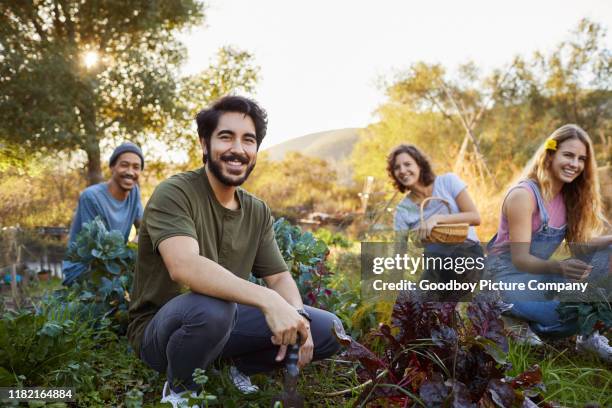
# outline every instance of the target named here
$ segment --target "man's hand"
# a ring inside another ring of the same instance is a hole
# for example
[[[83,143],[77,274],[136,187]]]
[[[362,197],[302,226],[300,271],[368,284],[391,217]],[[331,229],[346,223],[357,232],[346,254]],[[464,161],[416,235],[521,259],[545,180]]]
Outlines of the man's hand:
[[[302,368],[312,361],[313,356],[314,346],[312,335],[309,327],[308,332],[308,337],[306,341],[302,345],[299,350],[299,355],[298,366],[300,369]]]
[[[310,328],[308,328],[308,337],[305,342],[303,342],[299,349],[299,353],[298,366],[300,369],[302,368],[312,361],[313,356],[314,346],[311,333],[310,332]],[[287,345],[280,345],[279,350],[275,359],[278,362],[283,361],[286,355]],[[275,344],[273,339],[272,342]]]
[[[273,334],[272,339],[272,343],[276,345],[287,345],[296,344],[298,332],[300,336],[300,343],[303,344],[310,337],[307,323],[303,317],[297,313],[296,309],[291,305],[277,293],[273,292],[267,305],[262,310],[268,325]]]

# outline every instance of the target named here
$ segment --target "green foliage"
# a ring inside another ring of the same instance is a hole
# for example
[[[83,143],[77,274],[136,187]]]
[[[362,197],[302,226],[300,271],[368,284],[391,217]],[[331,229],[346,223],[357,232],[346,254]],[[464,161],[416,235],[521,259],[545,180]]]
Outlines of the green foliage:
[[[379,325],[388,315],[387,310],[384,309],[390,306],[384,302],[367,300],[362,299],[360,284],[353,286],[344,281],[341,283],[332,283],[330,287],[336,295],[327,302],[326,307],[336,315],[341,320],[346,331],[352,337],[357,338],[361,338]]]
[[[606,31],[602,25],[586,19],[581,19],[568,39],[561,42],[550,51],[537,51],[530,58],[516,57],[507,73],[507,77],[493,95],[494,105],[485,117],[480,131],[483,135],[484,148],[489,157],[502,156],[495,144],[503,143],[515,158],[514,163],[521,166],[531,157],[536,147],[558,126],[568,123],[577,123],[589,133],[595,144],[595,152],[600,164],[609,163],[612,158],[612,145],[603,137],[612,130],[609,101],[612,94],[612,83],[610,79],[611,61],[611,50],[606,44]]]
[[[200,23],[203,17],[203,3],[190,0],[176,0],[165,2],[139,1],[121,4],[111,0],[97,1],[62,1],[40,0],[28,3],[7,2],[0,18],[0,47],[2,51],[2,64],[0,70],[0,137],[18,144],[26,144],[32,150],[46,148],[57,150],[83,149],[87,154],[90,183],[101,180],[100,142],[104,137],[133,138],[164,127],[172,114],[177,85],[178,66],[185,58],[184,48],[176,38],[177,31]],[[99,61],[91,66],[84,65],[85,52],[98,53]]]
[[[329,279],[328,288],[334,291],[334,295],[326,302],[326,307],[341,319],[346,332],[353,338],[360,339],[381,323],[385,322],[389,317],[392,304],[375,299],[363,299],[361,292],[361,261],[359,252],[355,250],[343,250],[333,251],[330,257],[326,262],[332,274]]]
[[[193,400],[195,400],[199,402],[202,407],[207,407],[211,404],[216,405],[217,401],[217,397],[214,395],[206,392],[205,388],[208,381],[208,377],[203,369],[198,368],[194,370],[193,377],[194,382],[200,386],[201,390],[198,394]]]
[[[583,303],[569,304],[561,304],[559,313],[563,321],[567,318],[578,320],[579,333],[582,335],[589,335],[596,331],[600,331],[605,332],[612,327],[612,308],[609,302],[604,302]]]
[[[89,271],[93,276],[86,276],[97,281],[104,277],[110,278],[133,272],[134,252],[125,245],[123,234],[119,231],[114,230],[109,232],[101,219],[98,215],[94,220],[83,225],[81,231],[68,249],[68,257],[71,261],[83,263],[89,266]]]
[[[159,393],[164,381],[159,374],[146,366],[135,354],[128,345],[125,337],[111,333],[107,341],[100,344],[94,356],[88,361],[94,369],[96,373],[92,387],[77,387],[78,406],[119,406],[121,402],[133,404],[137,406],[141,397],[144,402],[147,394],[153,393],[155,400],[159,402]]]
[[[38,154],[27,151],[20,152],[21,163],[16,163],[0,153],[0,163],[7,159],[9,164],[4,168],[0,165],[0,218],[2,226],[14,225],[18,224],[22,227],[52,226],[69,226],[79,192],[84,186],[82,171],[65,165],[70,159],[69,155],[62,154],[58,155]]]
[[[351,242],[341,233],[335,233],[325,228],[318,228],[314,233],[314,237],[319,240],[323,241],[327,246],[334,246],[342,248],[348,248],[351,246]]]
[[[258,77],[258,68],[252,65],[252,54],[229,47],[222,48],[208,69],[186,78],[179,78],[179,69],[186,57],[186,51],[176,35],[180,30],[198,25],[204,18],[204,3],[196,0],[176,0],[160,2],[139,1],[119,4],[114,1],[67,1],[59,3],[48,0],[40,0],[30,3],[9,3],[0,17],[0,48],[2,52],[2,65],[0,69],[0,137],[2,149],[8,151],[6,146],[27,146],[27,151],[73,151],[81,148],[87,155],[89,185],[101,179],[100,144],[102,140],[130,139],[140,143],[148,142],[152,134],[172,146],[190,151],[193,158],[200,155],[191,128],[195,112],[220,96],[232,92],[252,92]],[[92,66],[85,66],[84,57],[89,52],[98,54],[98,62]],[[0,160],[0,169],[10,160],[17,155],[7,153],[6,160]]]
[[[125,338],[117,335],[111,330],[112,322],[99,316],[95,304],[82,302],[77,293],[72,292],[68,295],[49,294],[34,303],[34,311],[23,310],[4,314],[0,320],[0,386],[29,386],[52,387],[65,386],[76,387],[77,406],[116,406],[123,402],[128,406],[139,407],[145,393],[153,391],[158,392],[161,386],[158,374],[144,365],[130,349]]]
[[[0,174],[12,169],[25,166],[27,164],[28,160],[26,149],[19,145],[2,142],[0,145]]]
[[[99,216],[90,222],[83,225],[82,229],[68,249],[68,259],[74,262],[79,262],[88,266],[88,270],[77,278],[77,283],[72,286],[68,292],[77,293],[80,301],[97,305],[97,310],[105,316],[112,316],[116,329],[123,334],[127,328],[127,312],[130,299],[129,294],[133,277],[135,258],[134,247],[124,243],[123,235],[118,231],[108,231]]]
[[[58,304],[51,301],[35,313],[27,310],[5,313],[0,320],[0,386],[43,386],[51,384],[82,386],[90,386],[95,374],[90,362],[93,358],[97,345],[106,339],[109,333],[103,324],[95,330],[92,318],[85,313],[79,304],[69,303],[62,306],[62,310],[53,309]]]
[[[334,294],[325,286],[330,272],[325,269],[324,261],[329,251],[327,245],[322,241],[317,239],[309,232],[302,233],[301,228],[292,225],[283,218],[279,218],[273,225],[275,237],[284,259],[290,271],[296,282],[305,303],[314,306],[322,306]]]
[[[126,408],[141,408],[142,406],[143,395],[145,395],[138,389],[132,389],[126,393],[124,402]]]
[[[610,293],[612,283],[609,278],[605,278],[598,287],[596,282],[591,282],[587,288],[585,293],[580,294],[577,299],[575,294],[571,296],[567,295],[572,301],[562,301],[557,308],[561,321],[566,322],[576,322],[578,326],[578,330],[579,334],[587,336],[596,331],[606,333],[612,326],[612,306],[610,303]]]

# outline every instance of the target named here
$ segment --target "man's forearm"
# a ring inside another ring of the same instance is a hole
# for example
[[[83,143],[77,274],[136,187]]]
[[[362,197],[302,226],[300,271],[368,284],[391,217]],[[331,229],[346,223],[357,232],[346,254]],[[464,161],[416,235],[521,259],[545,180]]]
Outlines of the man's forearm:
[[[270,297],[275,295],[271,290],[238,277],[217,263],[207,258],[198,255],[194,255],[182,261],[180,266],[175,270],[192,271],[196,271],[196,273],[178,273],[175,280],[188,287],[194,292],[199,293],[233,302],[254,306],[263,310],[270,302]]]
[[[289,272],[283,272],[277,277],[274,276],[267,279],[266,280],[268,287],[276,292],[290,304],[299,309],[303,308],[303,302],[297,286],[293,278]]]

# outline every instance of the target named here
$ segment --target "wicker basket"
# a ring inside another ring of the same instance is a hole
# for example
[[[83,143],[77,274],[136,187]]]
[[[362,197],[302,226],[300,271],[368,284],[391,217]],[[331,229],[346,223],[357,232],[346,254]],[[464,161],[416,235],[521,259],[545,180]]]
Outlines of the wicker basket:
[[[460,243],[465,241],[468,235],[469,223],[453,223],[451,224],[438,224],[433,228],[429,237],[423,242],[436,243]],[[447,200],[437,197],[428,197],[422,201],[420,208],[420,213],[421,225],[425,223],[424,216],[424,208],[426,203],[431,200],[440,200],[445,204],[450,214],[451,213],[451,209]]]

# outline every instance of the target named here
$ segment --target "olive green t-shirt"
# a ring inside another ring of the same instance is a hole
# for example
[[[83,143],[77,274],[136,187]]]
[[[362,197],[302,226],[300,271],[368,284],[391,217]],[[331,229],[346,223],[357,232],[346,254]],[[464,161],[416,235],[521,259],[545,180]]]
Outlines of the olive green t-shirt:
[[[159,244],[165,239],[175,236],[188,236],[198,240],[200,255],[217,263],[243,279],[249,279],[251,272],[257,277],[268,276],[288,270],[274,237],[273,221],[269,207],[262,201],[240,188],[235,189],[240,206],[238,210],[227,209],[218,202],[203,168],[176,175],[162,182],[155,190],[147,204],[139,234],[138,257],[129,311],[128,337],[138,356],[145,327],[159,309],[168,301],[186,290],[172,280],[158,251]]]

